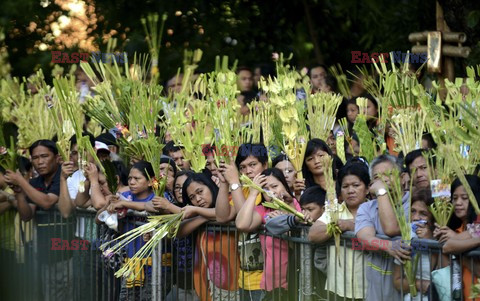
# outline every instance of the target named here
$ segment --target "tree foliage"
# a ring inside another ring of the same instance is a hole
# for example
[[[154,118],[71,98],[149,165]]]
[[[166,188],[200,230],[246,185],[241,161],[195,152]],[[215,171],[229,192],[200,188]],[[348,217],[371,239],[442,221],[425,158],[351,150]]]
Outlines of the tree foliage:
[[[160,52],[159,68],[163,80],[174,74],[182,64],[184,49],[200,48],[205,52],[199,70],[207,71],[212,69],[215,55],[223,54],[239,60],[239,65],[253,66],[258,63],[269,62],[273,51],[294,54],[294,65],[300,66],[320,62],[329,65],[340,63],[347,69],[354,69],[351,63],[351,51],[374,52],[407,51],[413,46],[408,42],[408,33],[435,29],[435,1],[408,0],[394,1],[370,0],[361,1],[351,0],[338,1],[334,0],[299,0],[289,1],[267,0],[262,1],[244,0],[220,0],[164,1],[142,0],[137,1],[115,0],[84,0],[95,5],[96,27],[91,33],[100,50],[106,51],[105,37],[117,38],[116,50],[125,51],[131,56],[136,52],[148,53],[140,18],[150,12],[167,13],[168,18]],[[3,2],[0,14],[0,26],[4,27],[7,33],[5,42],[7,46],[13,75],[27,75],[39,68],[52,68],[50,51],[41,51],[35,46],[45,36],[38,30],[28,30],[32,22],[36,22],[37,28],[45,28],[50,15],[64,13],[54,1],[44,9],[38,0],[20,0]],[[452,29],[468,32],[468,43],[472,43],[479,34],[480,9],[477,1],[457,0],[442,0],[441,4],[445,7],[447,21]],[[475,54],[479,45],[469,44],[474,54],[468,63],[480,63]],[[66,51],[77,51],[74,47]],[[310,18],[305,14],[308,9]]]

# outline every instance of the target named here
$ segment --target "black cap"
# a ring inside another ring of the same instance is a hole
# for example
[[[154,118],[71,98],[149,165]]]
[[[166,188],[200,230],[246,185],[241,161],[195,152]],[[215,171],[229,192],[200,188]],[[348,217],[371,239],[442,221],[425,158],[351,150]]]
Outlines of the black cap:
[[[117,142],[116,144],[116,139],[112,134],[108,133],[104,133],[100,135],[94,140],[105,143],[107,145],[113,145],[118,147]]]

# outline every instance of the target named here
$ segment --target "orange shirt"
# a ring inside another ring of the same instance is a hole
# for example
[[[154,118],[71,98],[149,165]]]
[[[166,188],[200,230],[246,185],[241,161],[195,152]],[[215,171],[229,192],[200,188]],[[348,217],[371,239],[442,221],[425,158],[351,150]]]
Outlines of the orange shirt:
[[[197,294],[201,300],[212,300],[211,292],[212,293],[210,284],[215,285],[215,298],[220,297],[219,288],[234,296],[238,288],[239,262],[238,258],[237,245],[234,232],[224,232],[202,231],[197,235],[196,254],[196,260],[194,268],[194,287]]]
[[[395,146],[395,141],[393,137],[387,136],[386,140],[387,148],[389,152],[389,154],[394,156],[398,156],[398,153],[394,151],[396,144]]]

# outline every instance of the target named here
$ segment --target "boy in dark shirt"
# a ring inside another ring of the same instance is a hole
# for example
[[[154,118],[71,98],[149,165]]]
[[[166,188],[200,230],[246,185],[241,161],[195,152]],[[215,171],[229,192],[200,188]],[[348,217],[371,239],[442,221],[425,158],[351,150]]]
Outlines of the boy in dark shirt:
[[[327,255],[325,246],[316,246],[305,244],[296,244],[295,248],[300,248],[294,253],[300,257],[288,262],[303,263],[299,266],[288,266],[293,272],[289,272],[290,279],[300,277],[295,281],[289,281],[289,286],[293,283],[298,283],[304,296],[312,298],[312,300],[318,300],[326,298],[325,290]],[[326,193],[320,186],[314,185],[305,190],[300,199],[300,204],[305,215],[305,221],[300,220],[296,216],[275,211],[266,222],[265,226],[266,230],[274,235],[281,235],[296,226],[306,222],[314,222],[322,216],[324,209]],[[303,237],[308,237],[308,229],[303,228],[300,235]],[[312,269],[313,265],[317,269]]]

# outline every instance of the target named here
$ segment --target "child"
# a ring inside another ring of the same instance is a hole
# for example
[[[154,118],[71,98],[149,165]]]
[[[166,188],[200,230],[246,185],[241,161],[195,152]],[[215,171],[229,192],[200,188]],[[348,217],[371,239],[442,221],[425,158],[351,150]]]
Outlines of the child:
[[[294,190],[294,185],[297,173],[293,165],[290,161],[287,155],[284,154],[280,154],[272,160],[272,167],[278,169],[282,171],[286,180],[289,185],[290,190]]]
[[[325,202],[325,192],[320,186],[312,186],[305,190],[300,200],[300,205],[302,212],[305,216],[305,220],[301,220],[297,217],[292,215],[286,214],[277,215],[277,213],[268,215],[270,217],[266,222],[265,227],[267,231],[275,235],[280,235],[290,230],[294,226],[307,221],[316,221],[323,214]]]
[[[349,125],[353,126],[359,113],[359,107],[356,102],[356,98],[353,98],[349,100],[348,99],[346,112],[347,118],[347,122],[348,120]]]
[[[278,295],[282,300],[288,298],[286,290],[287,286],[288,245],[285,241],[267,236],[261,235],[260,239],[265,260],[263,273],[260,285],[262,289],[266,291],[266,300],[275,299]],[[255,177],[253,181],[258,185],[264,188],[297,210],[301,210],[300,206],[294,197],[281,171],[275,168],[270,168]],[[259,192],[255,190],[256,192],[251,192],[245,203],[238,213],[236,220],[236,225],[239,230],[245,232],[252,232],[257,230],[261,224],[265,224],[269,213],[274,211],[261,205],[256,206],[255,201]],[[262,202],[270,201],[270,197],[262,194]]]
[[[301,262],[300,269],[300,280],[303,285],[303,292],[304,296],[316,296],[322,298],[326,298],[325,290],[327,255],[326,247],[313,245],[299,244],[300,250],[293,253],[300,254],[299,258],[295,258],[296,262]],[[313,186],[306,189],[302,195],[300,201],[300,205],[307,221],[315,221],[320,218],[324,211],[326,193],[320,186]],[[265,225],[266,230],[275,235],[280,235],[290,230],[294,226],[305,222],[296,217],[286,214],[282,214],[268,219]],[[308,236],[308,228],[302,228],[302,237]],[[310,268],[315,265],[315,271]]]
[[[416,300],[426,301],[431,300],[438,300],[438,296],[435,296],[436,291],[432,289],[431,282],[431,276],[432,267],[435,267],[437,260],[437,255],[432,255],[431,259],[428,253],[421,253],[417,250],[413,250],[416,256],[420,255],[418,262],[416,277],[416,284],[417,294],[414,298],[410,296],[408,282],[404,274],[402,276],[402,267],[399,261],[395,260],[395,264],[393,272],[393,279],[394,287],[403,293],[405,301]],[[412,238],[427,239],[433,239],[433,230],[434,220],[429,208],[433,201],[430,190],[417,190],[413,196],[412,194],[411,207],[412,233]],[[405,246],[400,245],[394,246],[400,248]],[[412,255],[412,264],[414,261],[414,255]]]

